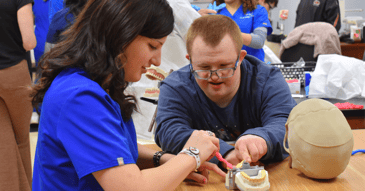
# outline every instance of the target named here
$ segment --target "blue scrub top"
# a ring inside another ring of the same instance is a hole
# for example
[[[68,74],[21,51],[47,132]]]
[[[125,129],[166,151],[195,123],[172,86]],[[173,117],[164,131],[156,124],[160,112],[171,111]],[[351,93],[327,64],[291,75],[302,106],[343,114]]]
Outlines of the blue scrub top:
[[[37,44],[35,48],[34,49],[34,55],[36,64],[38,63],[41,57],[44,53],[44,49],[48,30],[49,30],[48,10],[49,6],[49,1],[38,0],[34,0],[33,11],[33,12],[35,16],[35,34],[37,42]]]
[[[92,81],[84,70],[77,68],[70,68],[62,71],[54,80],[45,95],[42,105],[42,113],[40,119],[37,144],[35,157],[33,179],[33,190],[65,190],[69,191],[76,190],[102,190],[102,188],[91,173],[120,165],[136,163],[138,156],[138,151],[135,128],[132,119],[127,122],[123,120],[119,106],[96,82]]]
[[[273,30],[269,20],[267,11],[263,6],[259,5],[252,11],[248,10],[247,10],[245,14],[243,10],[243,5],[241,5],[238,9],[233,15],[228,11],[226,7],[223,8],[218,11],[218,14],[224,15],[229,17],[235,21],[239,27],[241,31],[241,32],[249,34],[253,32],[254,30],[255,29],[259,27],[263,27],[267,28],[267,35],[271,34]],[[265,54],[262,48],[260,49],[256,49],[243,45],[242,50],[246,50],[248,54],[254,56],[259,59],[263,61],[264,61]]]

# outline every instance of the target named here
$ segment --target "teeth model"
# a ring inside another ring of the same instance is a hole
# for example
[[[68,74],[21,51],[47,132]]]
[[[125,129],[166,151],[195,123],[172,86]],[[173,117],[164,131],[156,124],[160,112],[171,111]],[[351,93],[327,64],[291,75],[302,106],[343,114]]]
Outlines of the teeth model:
[[[243,161],[235,166],[232,170],[230,168],[226,176],[226,188],[229,189],[239,189],[242,191],[264,191],[269,190],[270,186],[268,175],[268,171],[264,170],[263,166],[250,166],[250,164],[244,161]]]
[[[160,90],[156,87],[152,87],[154,88],[146,88],[145,92],[143,96],[144,97],[158,97],[160,92]]]
[[[154,66],[150,66],[152,67],[146,68],[147,70],[146,74],[145,74],[148,79],[153,80],[157,80],[161,81],[165,79],[166,78],[168,74],[166,72],[159,68]]]

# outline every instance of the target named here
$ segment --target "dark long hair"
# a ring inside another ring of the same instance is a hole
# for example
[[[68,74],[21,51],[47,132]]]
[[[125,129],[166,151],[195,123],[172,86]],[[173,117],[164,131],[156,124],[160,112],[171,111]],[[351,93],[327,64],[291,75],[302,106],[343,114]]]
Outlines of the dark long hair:
[[[251,11],[254,11],[252,10],[256,9],[256,5],[258,4],[257,0],[240,0],[241,2],[242,5],[243,3],[243,9],[245,13],[247,10],[247,9]],[[216,1],[216,4],[217,6],[223,3],[225,3],[225,0],[216,0],[212,0],[212,5],[214,2],[215,1]]]
[[[124,92],[129,83],[124,80],[124,67],[127,58],[124,54],[126,47],[139,35],[151,38],[158,39],[166,36],[172,32],[174,23],[173,12],[166,0],[89,0],[73,25],[64,32],[65,39],[54,46],[50,52],[46,53],[38,66],[40,70],[39,79],[37,83],[33,88],[32,96],[32,104],[36,109],[42,102],[45,94],[52,82],[59,73],[66,68],[77,67],[84,69],[91,77],[91,79],[98,83],[120,106],[124,119],[129,120],[132,113],[136,108],[136,98],[131,95],[125,95]]]

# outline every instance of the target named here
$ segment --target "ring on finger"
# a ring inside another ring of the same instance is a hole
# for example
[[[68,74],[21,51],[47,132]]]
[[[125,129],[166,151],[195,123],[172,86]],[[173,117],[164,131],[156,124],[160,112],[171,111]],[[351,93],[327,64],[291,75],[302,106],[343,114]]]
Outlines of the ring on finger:
[[[214,136],[214,133],[211,131],[207,130],[209,136]]]

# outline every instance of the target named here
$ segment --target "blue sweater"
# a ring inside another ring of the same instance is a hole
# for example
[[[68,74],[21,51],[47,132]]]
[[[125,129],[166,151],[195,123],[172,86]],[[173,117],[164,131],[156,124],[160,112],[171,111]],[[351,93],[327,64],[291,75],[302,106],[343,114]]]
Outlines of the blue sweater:
[[[248,134],[256,135],[265,139],[267,144],[268,150],[267,154],[261,158],[261,162],[270,161],[280,161],[287,157],[288,155],[283,148],[283,141],[285,133],[285,123],[290,112],[296,103],[292,97],[288,86],[278,68],[266,64],[253,56],[247,55],[241,64],[241,83],[239,89],[230,104],[224,108],[220,108],[205,95],[196,82],[194,77],[190,72],[188,65],[172,73],[161,83],[157,116],[156,120],[158,124],[155,136],[156,143],[164,150],[176,154],[181,150],[194,130],[208,130],[213,131],[220,140],[220,153],[223,155],[234,148],[225,141],[236,141],[240,136]],[[218,163],[218,161],[215,157],[209,162]]]

